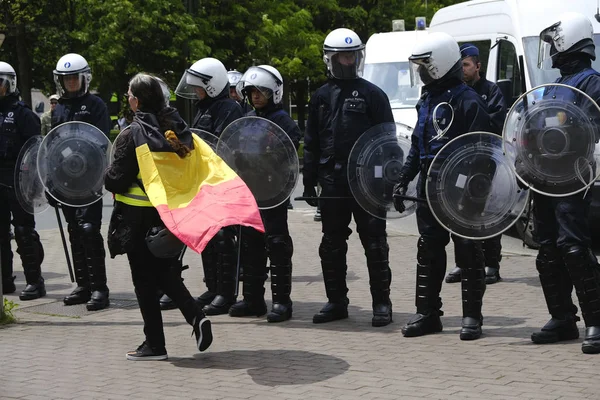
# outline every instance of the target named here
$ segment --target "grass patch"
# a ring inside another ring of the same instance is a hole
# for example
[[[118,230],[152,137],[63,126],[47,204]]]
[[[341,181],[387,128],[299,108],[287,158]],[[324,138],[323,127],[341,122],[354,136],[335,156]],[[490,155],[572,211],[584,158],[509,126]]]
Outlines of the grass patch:
[[[2,312],[0,312],[0,325],[2,325],[14,323],[17,321],[16,317],[14,315],[13,311],[17,306],[18,308],[18,304],[6,298],[4,298],[4,307]]]

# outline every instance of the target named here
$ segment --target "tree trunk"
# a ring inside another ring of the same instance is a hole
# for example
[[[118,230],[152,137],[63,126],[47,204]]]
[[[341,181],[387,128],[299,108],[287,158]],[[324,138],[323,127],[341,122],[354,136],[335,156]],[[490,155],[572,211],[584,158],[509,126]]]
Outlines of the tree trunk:
[[[305,125],[306,117],[305,113],[306,105],[306,101],[307,81],[300,81],[296,87],[296,105],[298,117],[298,126],[303,133],[305,130]]]
[[[25,27],[22,25],[18,25],[15,30],[16,32],[16,45],[18,64],[17,72],[18,76],[18,84],[21,94],[22,99],[25,103],[34,108],[32,104],[31,87],[32,80],[31,71],[31,58],[29,53],[25,31]]]

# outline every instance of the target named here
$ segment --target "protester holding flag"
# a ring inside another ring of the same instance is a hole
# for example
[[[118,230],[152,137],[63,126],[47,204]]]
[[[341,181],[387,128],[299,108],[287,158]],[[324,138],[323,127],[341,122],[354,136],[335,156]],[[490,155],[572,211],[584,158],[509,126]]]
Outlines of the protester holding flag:
[[[137,74],[130,82],[128,100],[135,117],[129,129],[124,131],[115,142],[115,159],[106,172],[105,181],[106,189],[115,193],[115,205],[109,230],[109,248],[111,256],[126,253],[128,257],[137,299],[144,322],[145,341],[135,350],[127,353],[127,360],[167,360],[161,311],[157,294],[159,289],[170,296],[193,329],[198,349],[202,351],[209,347],[212,341],[211,324],[193,298],[178,274],[170,266],[177,261],[177,255],[170,258],[159,258],[151,252],[146,240],[148,232],[164,225],[158,212],[146,193],[140,171],[142,167],[138,160],[140,144],[145,143],[150,148],[154,147],[185,160],[193,150],[193,139],[190,131],[175,109],[167,106],[168,99],[163,92],[163,82],[147,74]]]

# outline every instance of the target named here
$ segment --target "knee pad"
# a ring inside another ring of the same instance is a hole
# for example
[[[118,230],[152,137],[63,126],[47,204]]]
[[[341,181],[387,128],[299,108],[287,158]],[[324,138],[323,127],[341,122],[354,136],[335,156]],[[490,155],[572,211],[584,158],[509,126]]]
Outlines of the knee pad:
[[[79,230],[85,239],[96,238],[98,234],[99,236],[100,231],[99,227],[91,223],[87,222],[82,222],[79,226]]]
[[[235,238],[234,233],[230,231],[225,229],[221,229],[213,238],[211,241],[213,243],[215,251],[220,253],[233,251],[236,247]]]
[[[35,242],[39,242],[39,236],[34,228],[30,227],[22,226],[15,226],[15,240],[18,245],[25,244],[29,244]]]
[[[347,242],[344,237],[325,234],[322,239],[319,249],[319,254],[322,260],[334,260],[341,256],[345,256],[347,252],[348,248]]]
[[[587,264],[596,265],[597,261],[590,249],[585,246],[581,245],[574,245],[563,248],[562,251],[563,258],[566,265],[579,263],[580,264]]]
[[[389,248],[386,236],[362,236],[360,237],[367,259],[373,258],[380,259],[387,259],[389,252]]]
[[[543,268],[547,265],[562,262],[562,255],[560,251],[556,246],[552,245],[543,244],[540,248],[536,260],[536,265],[538,269]]]
[[[293,254],[293,243],[291,237],[288,235],[271,235],[267,237],[267,246],[270,258],[285,259],[291,259]]]

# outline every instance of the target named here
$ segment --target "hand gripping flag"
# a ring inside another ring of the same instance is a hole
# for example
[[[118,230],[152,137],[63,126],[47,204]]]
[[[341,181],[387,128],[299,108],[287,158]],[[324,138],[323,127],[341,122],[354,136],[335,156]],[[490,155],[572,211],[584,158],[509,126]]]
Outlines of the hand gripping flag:
[[[245,225],[264,233],[264,228],[257,204],[250,190],[241,178],[202,140],[192,132],[193,148],[188,156],[181,158],[169,147],[151,148],[156,143],[152,140],[136,140],[136,153],[143,185],[150,201],[158,211],[165,226],[187,246],[200,254],[213,236],[223,227],[233,225]]]

